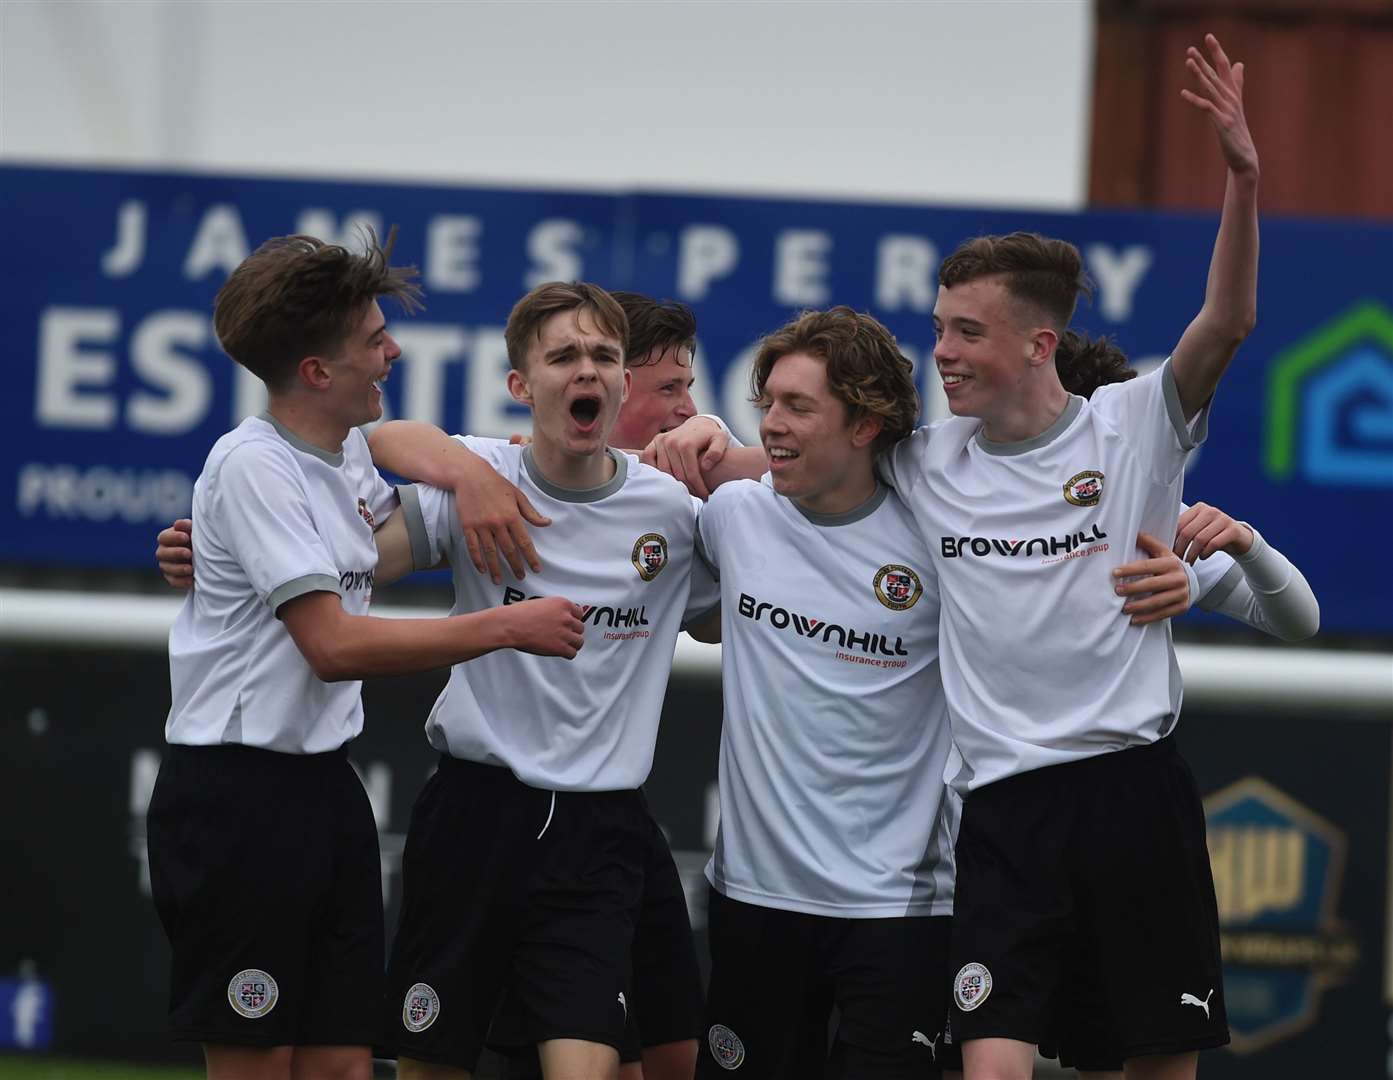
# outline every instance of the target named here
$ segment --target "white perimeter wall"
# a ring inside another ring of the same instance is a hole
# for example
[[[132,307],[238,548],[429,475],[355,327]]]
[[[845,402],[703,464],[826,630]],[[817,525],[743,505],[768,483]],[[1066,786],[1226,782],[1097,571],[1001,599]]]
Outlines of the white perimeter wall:
[[[534,3],[352,2],[2,0],[0,4],[0,155],[13,160],[550,186],[674,188],[1058,208],[1083,206],[1092,56],[1092,5],[1085,0],[982,0],[978,2],[538,2]]]

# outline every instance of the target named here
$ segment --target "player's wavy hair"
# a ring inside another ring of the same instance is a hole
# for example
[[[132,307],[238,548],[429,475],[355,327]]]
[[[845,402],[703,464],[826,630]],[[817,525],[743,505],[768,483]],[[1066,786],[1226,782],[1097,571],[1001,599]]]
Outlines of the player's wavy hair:
[[[270,389],[282,389],[292,383],[300,361],[309,356],[337,356],[374,298],[388,297],[408,313],[422,308],[416,268],[389,264],[396,233],[395,226],[382,246],[371,228],[360,230],[361,253],[304,234],[275,237],[262,244],[234,270],[215,297],[213,319],[215,332],[227,355],[261,379]]]
[[[613,296],[598,285],[584,282],[548,282],[536,287],[519,300],[510,313],[505,329],[505,340],[509,362],[514,369],[525,371],[527,351],[532,340],[539,339],[542,325],[548,318],[560,312],[581,309],[589,312],[600,330],[618,339],[625,356],[628,351],[629,327],[624,310]]]
[[[758,404],[768,402],[765,386],[778,359],[796,353],[805,353],[825,363],[830,392],[845,405],[850,424],[872,415],[882,418],[882,428],[872,446],[879,452],[908,435],[918,423],[920,405],[913,378],[913,365],[888,329],[873,317],[843,305],[823,311],[808,311],[761,340],[751,373],[752,400]]]
[[[688,305],[672,300],[658,300],[642,294],[626,291],[613,291],[610,295],[621,305],[628,321],[629,333],[626,361],[628,368],[655,363],[670,349],[677,349],[678,363],[689,362],[695,350],[696,318]]]
[[[949,288],[989,276],[1001,276],[1007,291],[1014,298],[1032,306],[1049,319],[1054,329],[1061,334],[1072,319],[1079,295],[1091,297],[1093,286],[1084,269],[1079,250],[1070,243],[1029,232],[1016,232],[1011,234],[982,236],[964,242],[939,266],[939,286]]]
[[[1127,356],[1110,337],[1093,338],[1069,329],[1060,337],[1055,354],[1055,363],[1060,381],[1067,392],[1088,398],[1099,386],[1127,381],[1136,377],[1138,372],[1130,366]]]

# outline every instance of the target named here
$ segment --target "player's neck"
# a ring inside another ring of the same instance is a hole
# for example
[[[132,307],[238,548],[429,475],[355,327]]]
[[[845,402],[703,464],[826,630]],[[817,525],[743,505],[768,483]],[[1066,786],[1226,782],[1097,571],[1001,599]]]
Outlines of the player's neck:
[[[602,486],[613,478],[617,466],[605,446],[593,453],[580,455],[566,452],[543,439],[535,438],[530,447],[533,460],[539,472],[550,483],[558,487],[570,490],[585,490]]]
[[[798,497],[793,500],[800,508],[810,513],[831,516],[849,513],[864,504],[876,494],[877,483],[871,463],[868,458],[864,468],[849,469],[846,476],[835,486],[813,495]]]
[[[327,416],[296,397],[270,395],[267,411],[283,427],[307,443],[333,454],[341,453],[350,428],[335,418]]]
[[[991,442],[1004,443],[1018,443],[1034,438],[1046,431],[1057,421],[1068,405],[1069,395],[1056,378],[1051,382],[1044,382],[1014,400],[1003,402],[991,416],[982,416],[984,437]]]

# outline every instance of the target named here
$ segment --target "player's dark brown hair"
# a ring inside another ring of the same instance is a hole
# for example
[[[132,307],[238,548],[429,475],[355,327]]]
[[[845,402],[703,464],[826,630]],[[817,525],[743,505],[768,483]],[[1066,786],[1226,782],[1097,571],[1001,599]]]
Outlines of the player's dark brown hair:
[[[232,359],[259,377],[270,389],[281,389],[292,383],[300,361],[308,356],[336,356],[374,298],[391,297],[408,314],[422,307],[415,267],[393,267],[389,261],[396,230],[392,230],[384,247],[370,228],[362,232],[363,254],[305,235],[280,236],[266,241],[234,270],[215,297],[213,323],[220,344]]]
[[[505,328],[505,341],[511,366],[520,371],[525,370],[527,350],[531,340],[539,337],[542,324],[550,317],[560,312],[581,309],[590,312],[600,330],[618,339],[625,356],[628,351],[629,328],[624,310],[612,295],[597,285],[584,282],[549,282],[538,286],[525,295],[512,309]]]
[[[949,288],[985,277],[1000,275],[1009,294],[1018,300],[1033,306],[1050,320],[1055,330],[1062,333],[1072,318],[1079,295],[1092,296],[1092,284],[1084,270],[1079,250],[1070,243],[1028,232],[1016,232],[1005,236],[982,236],[963,242],[939,267],[939,282],[942,287]]]
[[[687,305],[671,300],[657,300],[639,293],[613,290],[610,295],[622,306],[628,322],[629,333],[626,363],[629,367],[642,366],[655,362],[670,349],[678,350],[679,363],[683,361],[682,352],[687,352],[687,361],[694,352],[697,324],[693,312]]]
[[[795,353],[805,353],[826,363],[828,384],[833,395],[845,405],[851,424],[871,415],[881,417],[882,428],[873,445],[879,452],[910,433],[918,422],[919,400],[913,379],[913,366],[887,328],[867,313],[859,313],[847,306],[837,306],[825,311],[808,311],[761,340],[752,371],[753,400],[765,401],[765,386],[777,360]]]
[[[1088,398],[1099,386],[1131,380],[1139,374],[1130,365],[1127,357],[1110,337],[1091,338],[1074,330],[1068,330],[1061,336],[1055,352],[1055,362],[1060,382],[1067,391]]]

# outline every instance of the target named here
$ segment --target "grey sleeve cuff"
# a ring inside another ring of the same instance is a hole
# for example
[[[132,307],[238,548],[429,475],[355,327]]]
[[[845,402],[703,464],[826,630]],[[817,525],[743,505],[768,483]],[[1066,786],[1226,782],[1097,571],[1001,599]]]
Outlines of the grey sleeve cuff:
[[[1182,449],[1187,452],[1204,442],[1207,437],[1207,429],[1212,399],[1201,408],[1191,423],[1186,422],[1172,365],[1172,360],[1168,358],[1165,363],[1162,378],[1163,392],[1168,415]]]
[[[338,579],[330,575],[320,574],[312,574],[285,583],[275,589],[267,599],[267,603],[273,613],[278,612],[279,607],[290,600],[314,591],[327,591],[342,596]]]
[[[415,484],[410,485],[398,485],[397,491],[409,538],[413,568],[417,570],[428,569],[433,565],[430,559],[430,546],[420,505],[419,492]]]

